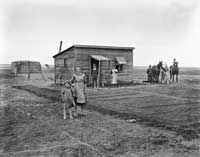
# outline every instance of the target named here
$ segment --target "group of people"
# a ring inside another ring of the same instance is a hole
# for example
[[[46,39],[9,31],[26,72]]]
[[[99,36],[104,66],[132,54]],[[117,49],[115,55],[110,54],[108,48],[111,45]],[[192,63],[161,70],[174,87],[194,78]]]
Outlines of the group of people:
[[[73,116],[77,116],[77,106],[80,106],[83,112],[84,105],[85,105],[87,101],[86,92],[86,81],[85,74],[81,72],[80,68],[78,67],[77,67],[75,72],[73,75],[71,80],[64,83],[64,88],[61,90],[62,100],[64,104],[64,117],[62,118],[66,119],[66,108],[68,109],[69,113],[70,119],[73,119]]]
[[[162,65],[160,69],[161,77],[161,81],[165,83],[169,83],[170,77],[169,79],[170,75],[169,77],[170,73],[169,72],[170,70],[166,63],[163,64],[162,62]],[[148,77],[148,82],[152,83],[154,81],[153,78],[154,80],[153,76],[154,78],[153,73],[153,68],[150,64],[146,72]],[[173,61],[172,66],[177,67],[178,67],[178,63],[174,57]]]
[[[92,75],[92,82],[93,88],[98,88],[98,79],[100,79],[100,76],[98,74],[98,70],[96,64],[93,64],[92,69],[91,75],[92,73],[91,77]],[[111,83],[112,84],[117,84],[117,76],[118,70],[113,66],[110,72],[111,76],[112,76]]]
[[[66,81],[61,91],[61,95],[63,103],[63,114],[64,114],[63,118],[66,119],[66,110],[68,110],[70,119],[73,119],[74,116],[77,116],[77,106],[80,106],[83,112],[84,105],[87,103],[86,88],[86,78],[84,73],[82,73],[80,68],[78,67],[77,67],[74,74],[72,76],[71,80]],[[93,85],[94,88],[97,87],[98,73],[98,71],[96,65],[93,65],[92,77]],[[111,72],[112,76],[112,80],[111,83],[116,84],[117,82],[117,70],[114,68],[112,68]]]
[[[64,104],[64,117],[62,118],[66,119],[66,108],[68,109],[69,113],[70,119],[73,119],[74,116],[77,116],[77,106],[80,106],[83,112],[84,105],[87,103],[86,90],[86,78],[84,73],[82,73],[80,68],[78,67],[77,67],[71,79],[71,80],[65,82],[64,85],[64,86],[61,91],[62,99],[62,100]],[[93,87],[96,88],[97,88],[98,84],[98,70],[96,65],[94,63],[92,70],[92,77]],[[163,63],[160,69],[161,71],[161,80],[167,81],[166,80],[167,76],[168,78],[167,73],[169,70],[169,69],[166,63],[163,66]],[[111,84],[116,84],[117,82],[117,74],[118,70],[113,67],[111,70],[112,80],[111,79]],[[149,67],[147,70],[148,80],[149,82],[153,82],[153,68],[150,64]],[[178,66],[178,63],[175,58],[173,61],[173,66]]]

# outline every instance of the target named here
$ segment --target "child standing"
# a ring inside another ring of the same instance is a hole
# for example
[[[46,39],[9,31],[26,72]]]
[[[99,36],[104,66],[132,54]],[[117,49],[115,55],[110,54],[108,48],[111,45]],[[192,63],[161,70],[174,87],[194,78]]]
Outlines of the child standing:
[[[61,93],[62,101],[64,102],[63,106],[64,106],[63,110],[64,109],[63,111],[64,117],[62,118],[66,119],[66,107],[69,111],[70,120],[71,119],[73,119],[72,112],[72,107],[75,107],[76,105],[73,98],[73,93],[71,89],[68,88],[71,88],[71,84],[68,82],[67,81],[64,85],[64,88],[62,88]]]

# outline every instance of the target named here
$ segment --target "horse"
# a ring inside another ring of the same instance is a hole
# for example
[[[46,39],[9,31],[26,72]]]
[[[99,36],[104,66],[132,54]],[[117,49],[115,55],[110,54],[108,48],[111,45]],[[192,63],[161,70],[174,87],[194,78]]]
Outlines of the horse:
[[[160,72],[162,66],[162,62],[161,60],[158,64],[153,66],[152,69],[152,76],[153,80],[152,78],[153,82],[154,83],[158,83],[159,82],[159,78]]]
[[[179,72],[178,64],[177,63],[175,64],[170,66],[170,78],[174,83],[174,77],[176,74],[176,82],[178,82],[178,78]]]

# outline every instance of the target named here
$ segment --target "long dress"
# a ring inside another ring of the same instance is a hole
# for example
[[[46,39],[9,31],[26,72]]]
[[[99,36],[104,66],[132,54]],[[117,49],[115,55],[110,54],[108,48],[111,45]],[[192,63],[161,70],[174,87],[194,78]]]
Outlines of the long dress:
[[[83,74],[79,75],[73,74],[72,81],[74,84],[75,91],[75,95],[77,98],[77,103],[86,103],[86,98],[84,89],[85,87],[85,75]]]
[[[71,92],[65,88],[64,87],[61,91],[63,101],[66,103],[67,107],[68,108],[73,107],[74,103],[73,101],[73,97]]]
[[[170,82],[170,75],[169,68],[167,66],[166,64],[163,71],[163,76],[164,74],[162,82],[165,83],[169,84]]]
[[[117,84],[117,74],[116,73],[118,72],[117,69],[112,69],[112,77],[111,84]]]

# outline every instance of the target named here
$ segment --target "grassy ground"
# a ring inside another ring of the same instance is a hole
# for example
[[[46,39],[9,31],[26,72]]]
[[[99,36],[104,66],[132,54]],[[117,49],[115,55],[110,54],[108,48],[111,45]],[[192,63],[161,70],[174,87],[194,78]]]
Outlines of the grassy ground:
[[[49,86],[52,82],[47,82],[38,78],[28,80],[22,76],[16,79],[10,75],[1,75],[0,82],[1,95],[0,116],[0,156],[88,156],[155,156],[170,157],[174,156],[178,157],[199,156],[199,138],[188,141],[187,136],[184,139],[184,134],[173,130],[169,131],[168,128],[160,127],[154,123],[149,122],[157,122],[166,126],[170,124],[174,129],[178,123],[179,127],[186,124],[190,129],[195,131],[195,138],[198,134],[199,100],[199,75],[182,75],[180,84],[174,84],[169,86],[163,85],[139,86],[134,87],[116,88],[95,90],[89,89],[87,90],[89,102],[87,108],[84,113],[79,112],[79,116],[71,121],[68,116],[66,120],[62,120],[62,105],[59,101],[59,88],[54,86]],[[131,118],[137,118],[137,123],[130,123],[125,120]],[[13,88],[12,86],[29,90],[30,92]],[[35,96],[35,94],[39,95],[44,97]],[[194,135],[190,133],[186,135]]]

